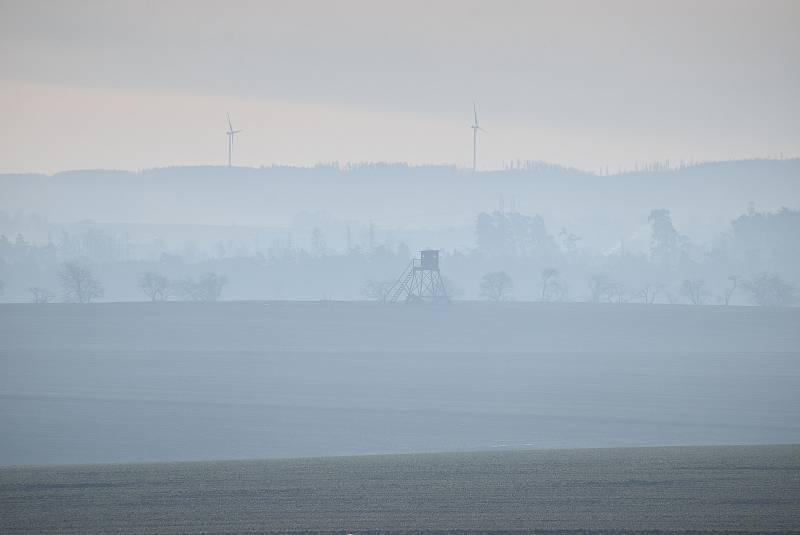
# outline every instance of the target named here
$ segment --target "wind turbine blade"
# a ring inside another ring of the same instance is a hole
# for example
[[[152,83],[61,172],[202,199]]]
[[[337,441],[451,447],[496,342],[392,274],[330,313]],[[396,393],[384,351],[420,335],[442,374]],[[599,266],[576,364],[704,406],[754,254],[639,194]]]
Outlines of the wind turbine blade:
[[[482,127],[478,127],[478,130],[482,131],[481,132],[489,134],[488,133],[485,129],[482,128]]]
[[[229,112],[227,115],[227,119],[229,124],[229,128],[231,132],[233,130],[231,122]]]
[[[234,134],[239,133],[243,131],[243,129],[240,129],[238,130],[233,131],[230,133]]]
[[[478,126],[478,120],[477,115],[476,106],[475,102],[473,102],[474,120],[474,125],[477,126]]]

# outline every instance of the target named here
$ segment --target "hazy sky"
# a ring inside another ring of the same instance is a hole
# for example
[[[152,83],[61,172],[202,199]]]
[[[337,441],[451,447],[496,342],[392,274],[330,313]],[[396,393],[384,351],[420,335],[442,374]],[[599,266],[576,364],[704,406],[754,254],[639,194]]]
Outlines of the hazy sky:
[[[181,164],[222,164],[227,160],[226,111],[243,131],[237,138],[233,160],[241,165],[310,164],[322,161],[400,161],[470,165],[472,145],[470,126],[473,99],[487,134],[479,139],[479,167],[496,168],[511,159],[538,159],[592,169],[634,165],[636,161],[741,158],[759,156],[800,156],[800,2],[664,2],[470,2],[466,0],[406,2],[149,2],[140,0],[128,2],[0,1],[0,172],[43,171],[96,167],[134,169]]]

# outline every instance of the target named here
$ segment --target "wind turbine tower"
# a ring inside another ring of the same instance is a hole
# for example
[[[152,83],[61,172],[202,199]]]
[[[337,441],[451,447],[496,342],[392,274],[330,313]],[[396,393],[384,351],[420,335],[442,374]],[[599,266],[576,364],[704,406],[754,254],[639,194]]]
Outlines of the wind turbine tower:
[[[486,131],[482,128],[479,125],[475,103],[473,101],[474,122],[471,127],[473,130],[473,172],[475,172],[477,168],[477,158],[476,160],[477,152],[477,134],[479,130],[485,133]]]
[[[227,114],[227,117],[229,125],[229,130],[225,133],[227,133],[229,143],[228,144],[228,164],[230,168],[232,165],[232,151],[234,135],[238,133],[242,132],[242,129],[234,130],[232,126],[229,114]]]

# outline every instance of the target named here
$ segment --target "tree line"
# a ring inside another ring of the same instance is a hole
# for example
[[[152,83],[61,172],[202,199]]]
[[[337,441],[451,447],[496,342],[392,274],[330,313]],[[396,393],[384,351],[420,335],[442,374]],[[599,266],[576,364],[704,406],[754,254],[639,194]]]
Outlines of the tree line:
[[[751,207],[710,243],[696,243],[676,227],[668,209],[654,209],[646,213],[646,249],[617,248],[603,253],[582,245],[584,239],[565,227],[553,232],[539,214],[527,215],[511,210],[477,214],[474,225],[474,248],[442,251],[440,258],[445,285],[453,298],[500,300],[520,299],[547,302],[582,301],[600,303],[758,304],[768,306],[790,306],[798,303],[797,276],[800,271],[800,211],[787,209],[763,213]],[[413,256],[403,241],[381,242],[372,236],[368,243],[337,251],[326,248],[323,231],[315,227],[309,236],[310,251],[289,243],[269,249],[269,254],[245,253],[198,259],[172,252],[150,260],[134,260],[112,254],[115,246],[98,231],[86,236],[66,236],[58,243],[35,245],[20,234],[12,240],[0,235],[0,297],[44,303],[56,301],[91,302],[101,300],[169,300],[214,301],[223,297],[235,299],[359,299],[379,299]]]
[[[587,281],[588,295],[587,301],[593,303],[631,303],[654,304],[661,293],[669,304],[687,303],[695,305],[716,304],[729,305],[736,291],[745,293],[752,303],[762,306],[792,306],[798,303],[798,289],[795,285],[775,275],[767,273],[761,273],[749,279],[742,280],[738,275],[730,277],[730,286],[722,295],[711,294],[707,289],[705,281],[701,279],[684,279],[674,290],[662,284],[645,283],[642,287],[630,289],[624,284],[602,275],[594,275]],[[494,301],[513,300],[514,290],[514,282],[509,274],[502,270],[485,274],[480,281],[480,297]],[[541,294],[539,300],[543,302],[566,302],[566,291],[559,281],[557,270],[550,268],[541,271]]]
[[[182,300],[204,302],[220,300],[223,288],[227,283],[227,278],[214,273],[209,273],[196,280],[190,277],[181,280],[173,281],[156,272],[148,271],[140,276],[137,282],[137,287],[151,301],[165,301],[171,297],[176,297]],[[104,295],[104,286],[90,267],[77,262],[65,262],[59,267],[58,276],[61,292],[61,300],[65,302],[88,303],[98,300]],[[32,303],[42,304],[56,302],[59,297],[54,290],[32,285],[29,289]]]

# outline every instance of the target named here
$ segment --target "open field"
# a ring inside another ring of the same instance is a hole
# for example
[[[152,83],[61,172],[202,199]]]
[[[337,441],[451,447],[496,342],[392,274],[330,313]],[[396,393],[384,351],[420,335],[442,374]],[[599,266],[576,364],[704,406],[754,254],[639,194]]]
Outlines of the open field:
[[[242,534],[282,532],[309,533],[547,533],[559,530],[586,530],[579,533],[660,532],[734,532],[739,533],[800,532],[800,446],[689,447],[534,451],[376,456],[282,460],[9,468],[0,468],[0,534],[60,534],[154,533]]]
[[[800,443],[800,309],[520,303],[461,303],[445,307],[380,306],[373,303],[290,303],[224,302],[207,304],[143,303],[81,305],[0,305],[0,465],[235,459],[417,452],[672,445]]]

